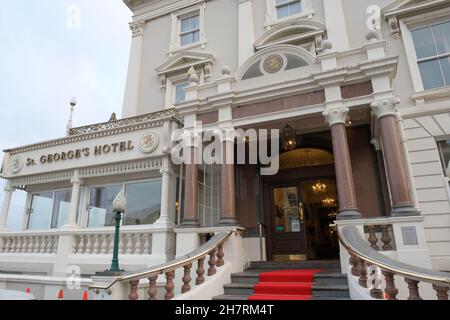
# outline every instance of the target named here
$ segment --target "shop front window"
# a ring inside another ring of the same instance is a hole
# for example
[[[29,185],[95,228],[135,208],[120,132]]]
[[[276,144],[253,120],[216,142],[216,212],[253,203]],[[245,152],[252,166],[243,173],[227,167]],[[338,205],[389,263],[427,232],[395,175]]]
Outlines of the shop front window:
[[[32,195],[31,207],[29,211],[28,228],[30,230],[45,230],[51,228],[59,228],[67,223],[69,214],[71,197],[71,190],[66,190],[64,191],[49,192],[36,194]]]
[[[113,201],[118,193],[122,190],[122,185],[111,185],[113,186],[100,187],[91,189],[90,196],[89,212],[88,225],[89,228],[102,227],[113,226],[115,225],[113,209],[112,205]]]
[[[125,185],[125,193],[127,201],[127,210],[124,217],[124,225],[147,225],[152,224],[160,217],[161,201],[161,180],[140,183],[131,183]]]

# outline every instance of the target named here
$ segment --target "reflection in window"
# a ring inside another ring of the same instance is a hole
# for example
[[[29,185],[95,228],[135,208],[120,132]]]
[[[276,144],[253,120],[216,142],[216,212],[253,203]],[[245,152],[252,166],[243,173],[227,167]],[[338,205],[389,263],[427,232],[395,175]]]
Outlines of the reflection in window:
[[[185,91],[185,87],[186,89],[189,85],[189,82],[181,82],[183,83],[176,84],[175,87],[175,103],[179,103],[185,101],[186,96]]]
[[[274,188],[274,200],[276,212],[276,232],[300,232],[301,230],[300,213],[298,196],[297,187],[285,187],[281,188]]]
[[[124,217],[124,225],[145,225],[152,224],[160,217],[161,201],[161,180],[157,180],[153,181],[141,183],[126,184],[125,191],[127,202],[127,210]]]
[[[278,19],[284,18],[293,15],[301,13],[301,1],[299,0],[275,0],[275,6],[277,11],[277,15]]]
[[[91,189],[90,198],[89,212],[88,227],[96,227],[113,226],[115,225],[114,216],[112,205],[113,201],[117,195],[122,189],[122,185],[113,185],[115,186],[100,187]]]
[[[33,195],[32,200],[31,208],[29,212],[28,229],[31,230],[44,230],[49,228],[52,216],[53,200],[54,193],[52,192],[48,193],[44,193],[38,194]]]
[[[425,90],[442,87],[450,85],[450,21],[447,22],[436,24],[414,30],[411,32],[415,48],[423,84]]]
[[[181,46],[184,46],[198,42],[199,42],[200,38],[200,16],[197,12],[197,14],[187,17],[180,19],[180,34]]]
[[[71,190],[61,191],[55,193],[52,218],[52,228],[60,228],[68,222],[70,208],[71,194]]]

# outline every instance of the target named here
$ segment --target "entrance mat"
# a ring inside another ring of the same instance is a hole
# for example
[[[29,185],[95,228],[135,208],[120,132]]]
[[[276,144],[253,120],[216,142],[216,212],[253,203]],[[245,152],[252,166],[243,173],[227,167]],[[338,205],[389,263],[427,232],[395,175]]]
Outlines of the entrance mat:
[[[254,294],[247,299],[251,300],[312,300],[312,288],[314,281],[314,274],[324,271],[319,269],[303,269],[301,270],[281,270],[268,272],[264,272],[259,275],[259,282],[254,285]]]

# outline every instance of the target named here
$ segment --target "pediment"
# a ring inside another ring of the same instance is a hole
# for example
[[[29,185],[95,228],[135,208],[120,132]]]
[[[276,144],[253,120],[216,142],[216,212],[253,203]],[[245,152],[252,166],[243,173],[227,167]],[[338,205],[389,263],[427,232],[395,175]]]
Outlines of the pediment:
[[[163,64],[155,70],[159,75],[167,75],[171,73],[187,71],[189,68],[199,66],[204,67],[208,65],[210,66],[214,63],[215,59],[214,55],[210,54],[194,52],[181,51],[176,54]]]
[[[307,42],[307,41],[320,43],[324,36],[326,31],[325,25],[315,21],[299,19],[282,23],[270,29],[263,34],[256,40],[254,45],[256,50],[260,50],[275,45],[296,45],[302,42]]]

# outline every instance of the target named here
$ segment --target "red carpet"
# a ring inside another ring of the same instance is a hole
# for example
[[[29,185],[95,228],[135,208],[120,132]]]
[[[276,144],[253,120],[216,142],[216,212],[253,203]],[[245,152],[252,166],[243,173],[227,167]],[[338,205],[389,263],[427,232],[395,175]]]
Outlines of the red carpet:
[[[259,276],[259,282],[254,285],[254,294],[247,299],[251,300],[310,300],[312,297],[312,288],[315,274],[324,270],[316,269],[308,269],[306,270],[283,270],[261,273]]]

